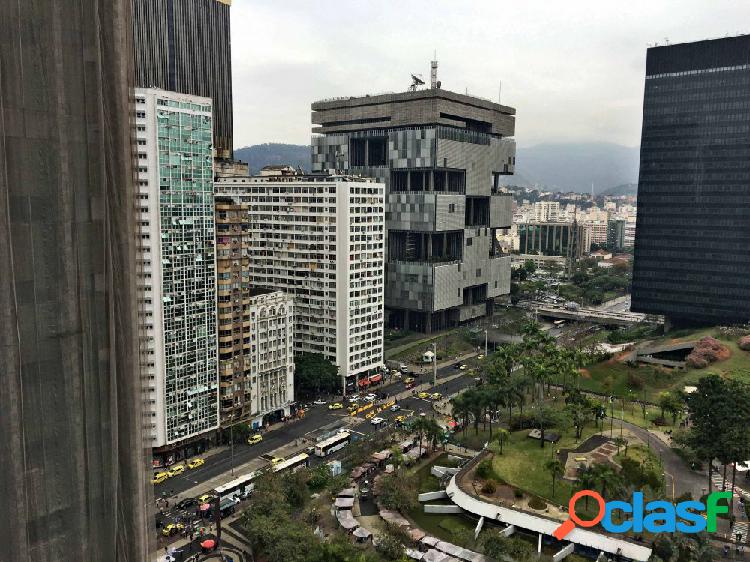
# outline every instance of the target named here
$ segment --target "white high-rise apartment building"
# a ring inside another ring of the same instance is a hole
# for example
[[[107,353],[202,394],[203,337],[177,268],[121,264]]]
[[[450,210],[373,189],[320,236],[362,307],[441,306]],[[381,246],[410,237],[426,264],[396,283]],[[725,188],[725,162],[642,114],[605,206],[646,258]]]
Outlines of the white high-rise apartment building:
[[[156,466],[168,464],[195,452],[197,437],[219,426],[217,356],[213,178],[212,161],[212,106],[211,99],[153,89],[136,89],[134,106],[138,185],[139,283],[139,317],[143,343],[141,353],[142,374],[146,379],[147,423]]]
[[[559,220],[560,210],[560,206],[559,202],[549,202],[546,201],[542,202],[534,202],[534,222],[556,222]]]
[[[239,204],[246,204],[249,217],[249,281],[254,286],[280,290],[294,297],[294,353],[321,353],[336,364],[350,389],[359,381],[377,374],[383,364],[384,251],[385,235],[384,185],[368,178],[322,174],[318,175],[265,176],[221,179],[215,183],[215,195],[223,201],[230,198]]]

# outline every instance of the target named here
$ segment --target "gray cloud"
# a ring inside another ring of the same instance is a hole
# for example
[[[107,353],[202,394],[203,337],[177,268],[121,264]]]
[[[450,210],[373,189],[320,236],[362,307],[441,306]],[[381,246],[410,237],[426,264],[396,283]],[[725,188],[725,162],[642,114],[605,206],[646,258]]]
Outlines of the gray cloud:
[[[442,87],[496,100],[502,80],[502,102],[517,108],[517,139],[520,145],[564,141],[609,141],[633,146],[639,143],[645,54],[648,43],[690,41],[739,33],[739,22],[750,21],[750,2],[723,0],[631,0],[625,3],[587,0],[557,1],[381,0],[375,1],[235,0],[232,7],[232,36],[236,147],[264,142],[308,143],[310,134],[310,104],[313,100],[338,96],[405,90],[410,82],[409,74],[417,72],[429,80],[429,62],[437,49]]]

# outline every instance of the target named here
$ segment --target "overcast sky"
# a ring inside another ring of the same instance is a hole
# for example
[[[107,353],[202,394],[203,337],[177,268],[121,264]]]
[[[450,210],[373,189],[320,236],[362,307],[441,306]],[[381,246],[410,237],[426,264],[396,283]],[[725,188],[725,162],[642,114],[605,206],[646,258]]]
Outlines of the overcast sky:
[[[607,141],[635,147],[639,143],[646,48],[648,44],[697,40],[750,32],[750,3],[746,0],[513,0],[368,0],[234,0],[231,10],[235,148],[265,142],[310,143],[310,102],[322,98],[404,90],[411,84],[410,73],[421,73],[429,85],[429,63],[435,49],[439,63],[438,77],[443,88],[497,100],[502,81],[501,101],[517,109],[516,140],[521,147],[547,142]]]

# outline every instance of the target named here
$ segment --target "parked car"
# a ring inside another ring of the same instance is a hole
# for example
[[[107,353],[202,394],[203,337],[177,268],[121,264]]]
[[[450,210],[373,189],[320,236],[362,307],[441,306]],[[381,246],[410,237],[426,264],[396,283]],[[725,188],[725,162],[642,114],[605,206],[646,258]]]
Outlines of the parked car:
[[[401,409],[400,405],[396,404],[395,404],[390,407],[390,411],[395,412],[400,410]]]
[[[406,377],[408,378],[404,379],[404,383],[407,384],[413,383],[415,379],[411,377]]]
[[[371,424],[374,425],[379,425],[386,421],[385,420],[385,419],[381,417],[373,417],[370,421]]]
[[[212,494],[204,494],[197,498],[200,504],[204,504],[212,502],[212,501],[217,497]]]
[[[422,392],[418,393],[418,398],[423,399],[428,399],[430,396],[430,394],[426,392]]]
[[[153,478],[152,479],[152,484],[158,484],[162,483],[168,479],[170,475],[166,472],[160,472],[156,474],[155,474]]]
[[[198,500],[194,498],[187,498],[182,500],[176,504],[176,508],[180,510],[186,510],[198,506]]]
[[[178,475],[184,472],[185,470],[185,466],[181,464],[177,465],[173,465],[168,471],[169,477],[173,477]]]
[[[368,394],[364,397],[366,401],[371,402],[373,402],[378,398],[376,394],[372,393],[371,393],[369,394]]]
[[[186,527],[181,523],[171,523],[167,525],[162,529],[162,536],[169,537],[179,533]]]
[[[403,363],[402,362],[399,366],[399,370],[403,373],[405,374],[408,373],[409,370],[407,365]]]
[[[194,469],[201,466],[205,464],[205,460],[201,458],[195,458],[188,462],[188,466],[190,469]]]
[[[436,392],[431,395],[431,399],[434,400],[439,400],[442,398],[442,394],[437,392]]]

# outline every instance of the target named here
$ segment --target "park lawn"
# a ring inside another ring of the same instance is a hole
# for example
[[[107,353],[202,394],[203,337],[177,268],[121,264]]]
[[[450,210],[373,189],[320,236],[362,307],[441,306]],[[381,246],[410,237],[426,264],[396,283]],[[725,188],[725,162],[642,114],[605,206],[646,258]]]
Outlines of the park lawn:
[[[750,384],[750,353],[742,350],[738,346],[735,338],[724,338],[714,327],[699,330],[677,332],[652,341],[656,344],[695,340],[708,335],[717,338],[730,349],[732,355],[728,359],[713,364],[703,369],[686,368],[682,370],[671,370],[648,365],[630,367],[625,363],[611,359],[595,364],[587,366],[585,374],[580,377],[580,388],[590,391],[620,396],[627,395],[629,389],[633,390],[635,397],[657,403],[660,392],[681,390],[687,385],[693,385],[701,378],[710,374],[714,374],[737,379]],[[644,388],[638,389],[639,384]]]

